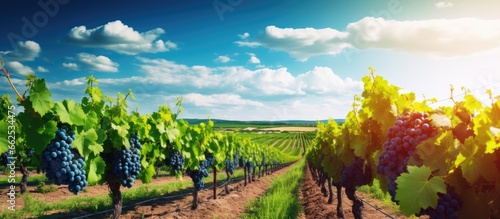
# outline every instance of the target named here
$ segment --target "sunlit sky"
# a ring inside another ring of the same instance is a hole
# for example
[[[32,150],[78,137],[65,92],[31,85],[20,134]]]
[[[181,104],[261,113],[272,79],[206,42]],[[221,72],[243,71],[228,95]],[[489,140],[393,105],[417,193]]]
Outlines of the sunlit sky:
[[[237,120],[314,120],[331,118],[344,118],[351,107],[354,94],[360,94],[362,90],[361,77],[367,74],[369,65],[392,83],[420,96],[434,97],[441,101],[434,106],[448,104],[450,83],[457,88],[468,87],[484,101],[486,89],[491,88],[495,94],[500,95],[500,12],[500,2],[495,0],[474,1],[470,0],[437,1],[431,0],[387,0],[375,1],[347,0],[302,1],[224,0],[177,1],[169,0],[140,1],[8,0],[2,2],[0,58],[11,72],[16,86],[24,90],[23,77],[31,72],[46,80],[55,100],[70,99],[81,100],[85,86],[85,76],[94,75],[105,93],[116,97],[116,93],[132,89],[137,99],[128,101],[131,109],[139,108],[142,113],[151,113],[164,103],[174,107],[176,97],[184,97],[182,118],[211,118]],[[0,92],[15,96],[3,76],[0,80]]]

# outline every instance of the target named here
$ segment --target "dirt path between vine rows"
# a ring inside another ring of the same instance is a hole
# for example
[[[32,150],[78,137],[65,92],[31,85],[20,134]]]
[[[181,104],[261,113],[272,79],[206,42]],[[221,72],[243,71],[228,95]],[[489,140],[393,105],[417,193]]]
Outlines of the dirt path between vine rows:
[[[181,219],[191,219],[216,218],[221,219],[225,218],[230,219],[238,218],[244,213],[247,206],[254,200],[264,194],[271,184],[271,180],[285,173],[290,169],[290,165],[273,173],[260,178],[255,177],[255,181],[249,184],[245,188],[243,180],[229,184],[230,194],[226,195],[224,188],[217,188],[217,199],[213,199],[213,189],[207,189],[199,192],[199,204],[197,210],[191,210],[192,199],[191,195],[182,198],[174,199],[166,199],[135,206],[127,209],[123,209],[122,218],[134,218],[162,219],[166,218]],[[109,214],[101,218],[109,218]]]
[[[57,190],[52,192],[46,193],[44,194],[37,191],[37,186],[31,183],[27,186],[27,190],[34,199],[46,203],[52,203],[63,202],[67,199],[75,198],[75,195],[68,190],[67,185],[59,185],[51,184],[45,187],[52,186],[57,187]],[[109,194],[108,186],[106,184],[102,185],[87,186],[85,192],[80,192],[77,197],[91,197],[93,196]],[[137,188],[142,186],[163,185],[167,183],[180,181],[181,180],[174,177],[167,176],[163,176],[156,179],[153,179],[151,183],[145,184],[140,180],[135,180],[133,188]],[[16,200],[16,209],[20,209],[24,207],[24,200],[19,197]],[[6,209],[9,204],[6,198],[0,200],[0,209]],[[1,193],[2,198],[7,196],[8,189],[4,188]],[[186,181],[191,179],[188,177],[184,176],[182,180]],[[125,187],[121,187],[122,192],[129,189]],[[17,182],[16,187],[16,191],[20,191],[18,190],[19,185]],[[34,174],[32,175],[42,175],[40,174]]]
[[[334,194],[334,201],[330,204],[327,203],[329,197],[324,197],[320,187],[316,183],[313,179],[309,168],[306,168],[306,173],[304,183],[299,195],[304,211],[299,217],[301,219],[331,219],[338,218],[336,209],[337,205],[336,188],[332,186],[332,190]],[[377,207],[382,211],[390,215],[394,218],[408,218],[390,207],[384,206],[380,200],[373,199],[368,195],[358,191],[356,193],[360,198]],[[388,218],[387,216],[374,208],[364,203],[363,214],[363,218],[375,219],[382,218]],[[354,218],[352,211],[352,201],[348,199],[344,191],[342,191],[342,202],[345,218]]]

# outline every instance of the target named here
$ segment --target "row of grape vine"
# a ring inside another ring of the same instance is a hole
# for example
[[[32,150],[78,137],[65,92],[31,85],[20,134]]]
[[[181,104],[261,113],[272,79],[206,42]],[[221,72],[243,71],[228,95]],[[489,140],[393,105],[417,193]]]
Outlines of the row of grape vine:
[[[490,89],[485,92],[490,98],[484,104],[468,90],[463,88],[463,100],[456,100],[452,86],[450,96],[453,106],[435,106],[437,102],[434,98],[416,102],[415,93],[401,93],[401,88],[391,84],[381,76],[375,74],[374,69],[370,67],[370,74],[362,78],[364,90],[361,96],[355,96],[352,110],[347,114],[345,122],[339,126],[332,118],[327,124],[319,123],[317,135],[307,153],[310,168],[319,185],[324,187],[325,182],[332,183],[339,191],[344,187],[348,198],[353,201],[352,212],[357,219],[362,217],[363,204],[355,194],[356,186],[371,184],[375,179],[379,181],[383,190],[389,193],[393,201],[398,204],[405,215],[428,215],[432,218],[500,218],[500,98],[493,96]],[[344,218],[343,210],[340,205],[337,209],[337,217]]]
[[[120,218],[122,206],[121,187],[132,187],[136,179],[149,184],[156,174],[155,165],[162,163],[170,166],[173,175],[180,176],[185,173],[191,177],[194,183],[193,202],[193,209],[198,206],[197,192],[204,188],[203,178],[208,176],[209,168],[216,175],[217,171],[225,170],[229,177],[240,164],[251,175],[255,176],[254,166],[266,168],[281,163],[289,162],[298,159],[273,148],[238,137],[233,133],[220,133],[212,130],[214,123],[209,120],[205,123],[189,124],[185,121],[177,118],[182,111],[182,99],[178,99],[176,105],[178,110],[174,112],[166,105],[159,106],[158,110],[150,114],[143,115],[136,111],[128,111],[127,98],[135,98],[131,90],[125,94],[119,93],[116,98],[103,94],[99,87],[97,79],[92,76],[86,78],[87,86],[84,91],[85,95],[79,103],[69,99],[58,101],[54,101],[44,79],[40,79],[33,75],[27,75],[26,80],[27,90],[21,95],[12,82],[8,71],[0,67],[17,95],[17,107],[24,108],[14,116],[9,114],[12,104],[9,95],[0,96],[0,154],[5,154],[9,152],[7,137],[6,127],[11,126],[15,127],[15,151],[4,159],[6,165],[10,163],[19,163],[23,178],[21,182],[21,193],[25,192],[29,173],[25,166],[40,166],[48,179],[57,184],[65,184],[72,193],[79,194],[86,186],[98,184],[108,184],[114,208],[113,218]]]

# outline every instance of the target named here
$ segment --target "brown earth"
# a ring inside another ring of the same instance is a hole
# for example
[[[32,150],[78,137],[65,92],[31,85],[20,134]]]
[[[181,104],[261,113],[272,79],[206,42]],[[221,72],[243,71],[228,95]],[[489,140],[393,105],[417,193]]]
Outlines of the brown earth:
[[[54,184],[50,185],[46,185],[45,187],[51,186],[55,186],[58,190],[44,194],[39,192],[36,185],[28,185],[27,189],[32,197],[36,200],[42,201],[46,203],[54,203],[59,202],[75,197],[75,195],[68,190],[67,185],[57,185]],[[87,186],[85,189],[86,191],[78,193],[78,197],[83,197],[94,196],[98,195],[109,194],[108,186],[106,184],[102,185]],[[151,183],[147,184],[142,183],[142,181],[138,180],[134,182],[134,188],[136,188],[145,185],[162,185],[166,183],[171,182],[179,181],[181,180],[174,177],[164,176],[166,177],[160,177],[156,179],[153,179]],[[16,197],[16,209],[20,209],[24,207],[24,200],[20,197]],[[2,198],[0,201],[0,209],[6,209],[8,206],[7,199]],[[8,190],[6,188],[1,191],[2,197],[7,197]],[[19,183],[15,184],[17,193],[19,190]],[[122,192],[129,189],[125,187],[121,187]],[[183,180],[190,180],[189,177],[184,177]],[[39,174],[32,174],[35,175],[41,175]]]
[[[304,212],[298,217],[301,219],[312,219],[327,218],[331,219],[338,218],[336,209],[337,205],[336,188],[332,186],[332,190],[334,194],[334,201],[330,204],[327,203],[329,197],[324,197],[320,187],[316,183],[313,179],[309,168],[307,168],[304,183],[301,189],[299,196],[304,208]],[[395,212],[392,207],[384,206],[380,200],[373,199],[366,194],[360,192],[356,192],[356,195],[382,211],[390,215],[394,218],[408,218],[399,212]],[[381,218],[388,218],[387,216],[374,208],[364,203],[363,213],[363,218],[368,218],[372,219]],[[352,211],[352,201],[347,198],[345,192],[342,192],[342,202],[345,218],[354,218]]]
[[[174,200],[160,200],[153,203],[149,203],[142,205],[137,205],[130,209],[123,209],[122,218],[142,218],[140,217],[155,219],[171,218],[175,219],[210,218],[224,218],[231,219],[238,218],[245,212],[245,208],[255,199],[263,195],[271,184],[271,180],[283,174],[290,169],[286,167],[271,174],[260,178],[256,177],[255,181],[249,184],[245,188],[243,180],[229,185],[230,190],[230,194],[226,196],[224,188],[217,188],[217,199],[213,199],[213,191],[212,189],[199,192],[200,202],[196,210],[191,210],[192,196],[187,196],[183,198]]]

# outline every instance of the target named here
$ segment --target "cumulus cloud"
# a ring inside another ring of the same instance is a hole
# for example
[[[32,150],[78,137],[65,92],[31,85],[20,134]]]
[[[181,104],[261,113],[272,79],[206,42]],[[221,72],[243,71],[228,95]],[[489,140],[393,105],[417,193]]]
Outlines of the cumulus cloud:
[[[267,26],[264,34],[255,42],[235,43],[242,46],[249,46],[245,44],[256,46],[261,45],[276,50],[285,51],[299,60],[304,61],[313,56],[322,55],[335,55],[350,47],[361,50],[380,49],[398,51],[435,57],[452,57],[469,55],[500,48],[500,20],[487,20],[474,18],[440,19],[405,21],[389,20],[382,18],[366,17],[358,21],[348,24],[344,32],[330,28],[317,29],[313,28],[281,28],[274,26]]]
[[[240,95],[234,94],[219,94],[205,95],[197,93],[190,93],[183,96],[186,102],[192,103],[196,106],[208,107],[219,106],[235,105],[240,106],[264,106],[261,102],[251,100],[243,99]]]
[[[41,72],[44,73],[49,72],[49,70],[41,66],[38,66],[37,68],[37,72]]]
[[[19,41],[17,44],[17,51],[0,51],[0,59],[2,59],[6,61],[31,61],[38,57],[41,51],[41,48],[39,44],[33,41]]]
[[[342,32],[329,28],[318,29],[310,28],[300,28],[296,29],[290,28],[279,28],[275,26],[268,26],[265,30],[265,34],[258,43],[275,50],[287,51],[293,56],[303,61],[312,56],[320,54],[332,54],[332,55],[340,53],[343,49],[351,45],[347,42],[346,42],[349,35],[348,33]]]
[[[226,63],[232,60],[231,59],[229,56],[218,56],[215,60],[214,58],[214,62],[221,63]]]
[[[256,57],[256,55],[252,53],[248,53],[248,54],[250,57],[251,58],[247,61],[250,63],[255,64],[260,64],[260,59]]]
[[[213,92],[225,90],[230,90],[242,95],[260,96],[287,95],[323,94],[328,93],[347,94],[351,95],[355,91],[361,90],[362,86],[361,82],[353,80],[349,78],[343,79],[338,76],[330,69],[326,67],[317,67],[310,71],[294,76],[285,68],[272,69],[264,67],[256,70],[252,70],[239,66],[228,66],[212,68],[204,66],[188,66],[163,59],[149,59],[141,57],[137,59],[142,62],[141,67],[141,71],[145,76],[134,80],[139,83],[149,83],[166,84],[179,90],[193,91],[193,89],[202,90]]]
[[[307,92],[320,93],[318,94],[331,93],[341,93],[345,91],[351,90],[355,90],[361,87],[362,83],[359,81],[355,81],[349,77],[344,79],[341,78],[333,72],[333,70],[327,67],[320,67],[316,66],[314,69],[298,76],[299,85],[301,89]]]
[[[245,39],[249,37],[251,35],[247,32],[246,32],[242,34],[240,34],[237,36],[241,38],[239,39]]]
[[[79,71],[80,69],[79,65],[75,63],[63,63],[62,66],[67,69],[74,71]]]
[[[343,116],[350,108],[353,94],[361,92],[363,83],[347,78],[340,77],[327,67],[317,67],[294,76],[287,68],[275,68],[265,67],[253,70],[242,66],[230,66],[212,67],[197,65],[186,65],[163,59],[151,59],[137,56],[138,65],[140,66],[139,75],[125,78],[99,78],[99,86],[107,93],[125,88],[131,88],[135,95],[142,97],[132,104],[138,103],[145,112],[151,112],[157,110],[158,105],[152,103],[167,101],[171,104],[179,96],[184,98],[186,110],[185,116],[203,118],[209,115],[216,118],[233,119],[237,118],[254,119],[323,119],[335,115]],[[51,83],[47,86],[60,91],[71,92],[77,86],[85,86],[85,79],[82,77],[74,79]],[[79,66],[75,63],[64,63],[68,66]],[[78,56],[74,59],[78,61]]]
[[[29,74],[30,74],[34,73],[33,69],[29,67],[24,65],[21,63],[17,61],[7,61],[9,62],[5,62],[6,69],[8,69],[13,73],[25,76]]]
[[[236,44],[239,46],[244,46],[253,48],[256,47],[261,46],[262,44],[258,42],[254,42],[242,41],[235,41],[235,45]]]
[[[52,83],[48,83],[49,89],[50,87],[59,88],[60,90],[61,86],[65,86],[69,87],[85,85],[86,84],[86,80],[83,76],[82,78],[77,78],[69,80],[65,80],[57,82]]]
[[[166,32],[161,28],[154,29],[141,33],[124,24],[119,20],[117,20],[88,30],[86,26],[78,26],[71,29],[66,38],[67,42],[86,47],[96,47],[108,49],[122,54],[133,55],[140,53],[154,53],[170,51],[172,49],[176,49],[177,45],[170,41],[164,41],[158,38]]]
[[[112,61],[112,60],[105,56],[100,55],[98,56],[86,53],[80,53],[76,56],[81,63],[81,65],[88,69],[92,71],[103,72],[117,72],[119,64],[115,62]]]
[[[452,7],[455,5],[451,2],[437,2],[435,5],[435,7],[439,9]]]

